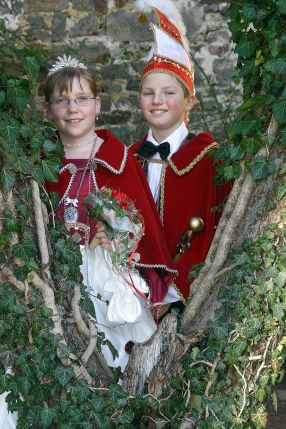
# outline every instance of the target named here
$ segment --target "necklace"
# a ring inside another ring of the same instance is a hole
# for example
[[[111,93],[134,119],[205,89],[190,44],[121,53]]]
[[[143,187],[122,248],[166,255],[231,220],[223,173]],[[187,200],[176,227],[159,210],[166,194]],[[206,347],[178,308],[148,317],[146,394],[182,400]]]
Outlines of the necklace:
[[[91,140],[84,144],[72,144],[66,143],[62,145],[65,147],[72,148],[76,148],[81,147],[85,145],[87,146],[88,145],[94,142],[94,138],[91,139]]]
[[[77,171],[76,167],[72,164],[68,164],[68,166],[72,174],[71,180],[63,197],[60,202],[60,204],[64,201],[64,219],[65,223],[69,224],[73,224],[77,222],[79,217],[78,210],[78,198],[83,182],[85,176],[91,164],[94,157],[97,140],[97,136],[96,134],[89,158],[83,172],[78,188],[76,193],[75,198],[70,198],[68,194]],[[71,170],[74,166],[73,172]]]

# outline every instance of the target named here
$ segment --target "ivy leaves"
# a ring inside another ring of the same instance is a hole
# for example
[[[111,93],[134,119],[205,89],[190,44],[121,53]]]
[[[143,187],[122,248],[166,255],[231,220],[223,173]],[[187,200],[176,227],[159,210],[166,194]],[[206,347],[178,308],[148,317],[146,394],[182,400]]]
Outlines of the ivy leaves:
[[[259,8],[256,1],[248,0],[247,2],[237,3],[231,3],[229,10],[230,21],[229,26],[232,32],[232,40],[236,43],[235,50],[238,56],[239,77],[243,86],[243,92],[244,102],[237,109],[237,116],[232,126],[230,137],[231,143],[228,147],[224,147],[216,156],[216,161],[224,159],[224,166],[219,166],[219,171],[227,181],[236,178],[239,172],[239,162],[244,159],[254,180],[262,180],[275,172],[275,166],[271,159],[271,153],[268,149],[274,144],[280,143],[284,144],[284,137],[286,126],[286,38],[284,33],[285,7],[285,1],[270,2],[266,1],[259,2]],[[272,114],[280,128],[278,138],[271,142],[267,140],[266,133]],[[263,147],[267,148],[268,155],[263,157],[258,153]]]
[[[269,175],[274,173],[275,169],[275,164],[270,160],[266,158],[261,156],[257,156],[256,158],[255,156],[252,166],[252,171],[251,169],[253,180],[255,181],[263,179],[268,177]]]
[[[4,73],[0,76],[0,103],[1,107],[0,118],[0,150],[2,155],[0,173],[0,186],[5,192],[9,192],[15,185],[16,181],[25,178],[33,178],[40,184],[46,180],[53,181],[57,180],[59,169],[59,161],[61,154],[56,141],[53,150],[50,148],[44,153],[46,138],[41,114],[35,106],[34,98],[35,86],[40,68],[45,58],[43,54],[31,48],[24,48],[19,50],[13,46],[12,36],[7,38],[6,50],[0,52],[3,64],[12,60],[22,71],[21,75],[12,74],[12,67],[9,71],[11,75]]]

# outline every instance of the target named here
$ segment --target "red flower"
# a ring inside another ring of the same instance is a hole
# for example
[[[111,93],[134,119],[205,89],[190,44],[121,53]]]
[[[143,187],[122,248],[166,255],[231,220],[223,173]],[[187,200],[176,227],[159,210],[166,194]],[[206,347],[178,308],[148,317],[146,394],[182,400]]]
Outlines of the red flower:
[[[113,189],[112,192],[112,197],[117,200],[121,208],[125,208],[128,209],[130,205],[130,200],[126,194],[116,189]]]

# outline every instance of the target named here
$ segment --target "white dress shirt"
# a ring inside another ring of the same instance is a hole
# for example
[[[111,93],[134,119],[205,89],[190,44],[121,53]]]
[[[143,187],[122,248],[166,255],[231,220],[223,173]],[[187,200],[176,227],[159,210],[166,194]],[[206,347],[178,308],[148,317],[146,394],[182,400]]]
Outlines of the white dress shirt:
[[[169,159],[179,148],[181,144],[188,134],[188,130],[184,122],[175,130],[175,131],[161,142],[159,143],[155,140],[151,128],[149,131],[147,136],[147,140],[151,142],[156,146],[164,142],[168,142],[170,145],[170,153],[167,159]],[[162,170],[162,163],[154,163],[150,162],[148,165],[148,170],[147,179],[154,199],[156,203],[158,199],[160,191],[160,182]],[[162,304],[165,304],[178,301],[181,299],[180,296],[174,287],[171,285],[169,288],[168,293],[162,302]],[[159,153],[156,153],[151,159],[161,159]]]
[[[188,135],[188,130],[184,122],[175,131],[161,142],[159,143],[155,140],[151,128],[149,131],[147,136],[147,140],[151,142],[157,146],[164,142],[168,142],[170,145],[170,153],[167,159],[171,158],[171,157],[179,148],[182,142]],[[147,179],[155,202],[157,202],[159,194],[160,188],[160,181],[162,170],[162,164],[158,163],[154,163],[150,162],[148,166],[148,172]],[[156,153],[151,159],[161,159],[159,153]]]

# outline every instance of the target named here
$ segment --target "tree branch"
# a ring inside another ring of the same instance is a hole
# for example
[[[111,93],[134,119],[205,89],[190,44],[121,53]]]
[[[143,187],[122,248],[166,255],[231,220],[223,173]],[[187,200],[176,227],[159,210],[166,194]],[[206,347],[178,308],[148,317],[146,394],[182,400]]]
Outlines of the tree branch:
[[[37,230],[38,242],[41,258],[42,267],[44,271],[48,278],[52,278],[51,277],[50,271],[48,267],[49,263],[49,253],[47,241],[46,232],[43,215],[42,208],[42,202],[40,196],[39,187],[36,181],[32,178],[31,182],[33,201],[33,207],[34,209],[36,226]]]
[[[220,270],[223,274],[223,266],[227,258],[240,225],[247,209],[253,189],[254,183],[250,173],[245,173],[245,168],[242,162],[243,174],[237,179],[230,194],[221,219],[216,232],[214,239],[207,256],[205,265],[202,269],[197,279],[193,282],[191,290],[191,299],[183,314],[181,329],[182,333],[188,333],[191,326],[201,308],[206,301],[217,280],[217,275]],[[278,130],[277,123],[272,115],[268,128],[267,134],[275,134]],[[266,149],[262,148],[257,155],[262,156],[266,154]]]

